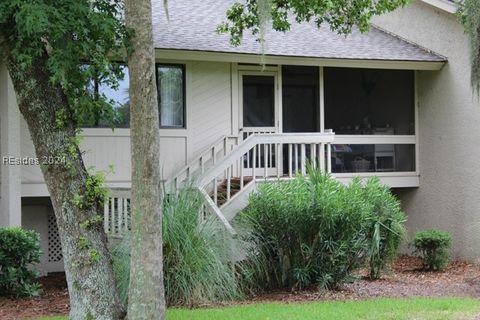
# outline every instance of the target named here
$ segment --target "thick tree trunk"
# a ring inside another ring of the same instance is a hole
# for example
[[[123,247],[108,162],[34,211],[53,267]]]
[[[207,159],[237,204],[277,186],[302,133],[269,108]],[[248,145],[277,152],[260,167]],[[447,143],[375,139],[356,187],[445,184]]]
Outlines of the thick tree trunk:
[[[134,34],[131,40],[131,49],[128,60],[130,82],[131,132],[132,181],[132,223],[131,246],[131,265],[129,295],[128,320],[145,319],[165,319],[165,305],[163,279],[162,230],[159,150],[159,123],[155,71],[155,55],[153,46],[151,0],[125,0],[125,16],[127,28],[133,29]]]
[[[78,147],[75,141],[76,135],[73,123],[68,116],[68,101],[60,87],[54,87],[49,83],[50,76],[47,70],[47,53],[38,58],[28,70],[21,70],[13,59],[7,59],[7,67],[15,89],[20,110],[28,125],[37,156],[40,162],[45,158],[52,157],[64,158],[65,162],[52,165],[40,165],[50,194],[56,217],[62,244],[62,248],[71,306],[70,319],[79,320],[92,319],[121,319],[125,315],[118,296],[112,269],[111,258],[107,248],[106,236],[99,221],[101,210],[97,204],[82,210],[74,202],[76,195],[82,195],[86,188],[87,173]],[[65,125],[59,126],[58,121],[60,113],[66,115]],[[0,48],[5,52],[5,48]]]

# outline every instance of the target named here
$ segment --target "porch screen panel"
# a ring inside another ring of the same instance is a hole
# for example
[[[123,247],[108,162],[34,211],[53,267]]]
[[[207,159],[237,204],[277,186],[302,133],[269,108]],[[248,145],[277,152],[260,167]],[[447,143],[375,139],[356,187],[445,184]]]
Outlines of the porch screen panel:
[[[333,173],[347,173],[370,172],[413,172],[416,170],[415,163],[415,145],[411,144],[335,144],[331,146],[331,160]]]
[[[283,132],[315,132],[319,131],[319,119],[318,115],[319,107],[319,68],[307,66],[282,66],[282,96]]]
[[[166,127],[183,128],[185,125],[185,115],[184,68],[180,65],[157,65],[157,80],[160,123],[160,127]]]
[[[415,135],[414,71],[406,70],[367,69],[343,68],[324,68],[325,86],[325,127],[333,130],[338,135]]]
[[[243,125],[246,127],[271,127],[275,126],[275,114],[274,110],[275,106],[275,100],[274,96],[275,88],[274,89],[275,81],[273,76],[263,76],[245,75],[243,78]]]

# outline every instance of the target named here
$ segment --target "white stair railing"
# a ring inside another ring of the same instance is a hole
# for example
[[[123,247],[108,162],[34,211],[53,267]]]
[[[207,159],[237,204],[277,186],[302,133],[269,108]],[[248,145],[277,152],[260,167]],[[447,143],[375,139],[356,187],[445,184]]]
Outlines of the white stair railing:
[[[165,184],[166,187],[176,189],[180,188],[185,182],[190,181],[193,177],[197,177],[203,174],[207,170],[216,164],[220,160],[231,152],[239,142],[239,137],[235,136],[223,136],[223,137],[214,142],[211,146],[206,149],[197,157],[184,167],[177,172],[174,176],[167,180]]]
[[[205,172],[198,180],[198,187],[211,197],[214,204],[220,208],[231,200],[232,178],[238,179],[237,193],[240,193],[248,182],[253,180],[274,178],[276,179],[291,178],[297,174],[306,175],[306,165],[308,161],[327,172],[331,172],[331,150],[330,145],[334,140],[334,133],[330,132],[314,133],[252,134],[213,167]],[[223,199],[219,199],[218,189],[221,184],[226,193]]]

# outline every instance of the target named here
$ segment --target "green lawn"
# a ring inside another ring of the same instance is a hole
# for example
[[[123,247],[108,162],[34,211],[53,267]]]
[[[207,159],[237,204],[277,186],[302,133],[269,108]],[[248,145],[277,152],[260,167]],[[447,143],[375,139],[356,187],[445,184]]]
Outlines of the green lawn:
[[[270,320],[276,319],[301,320],[313,319],[318,320],[329,320],[333,319],[344,320],[367,320],[374,319],[389,320],[400,320],[404,319],[429,320],[455,319],[462,320],[474,319],[476,315],[480,315],[480,301],[475,299],[453,298],[414,298],[410,299],[374,299],[362,301],[339,301],[304,303],[272,303],[252,304],[221,308],[197,309],[168,309],[167,320],[183,320],[187,319],[198,320],[251,320],[255,319]],[[67,318],[55,317],[39,319],[43,320],[62,320]]]

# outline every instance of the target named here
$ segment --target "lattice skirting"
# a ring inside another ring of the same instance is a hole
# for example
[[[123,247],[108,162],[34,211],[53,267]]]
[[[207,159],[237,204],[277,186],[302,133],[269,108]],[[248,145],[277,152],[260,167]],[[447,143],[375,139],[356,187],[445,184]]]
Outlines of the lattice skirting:
[[[60,262],[63,258],[61,242],[59,235],[55,217],[53,214],[49,214],[48,217],[48,262]]]

